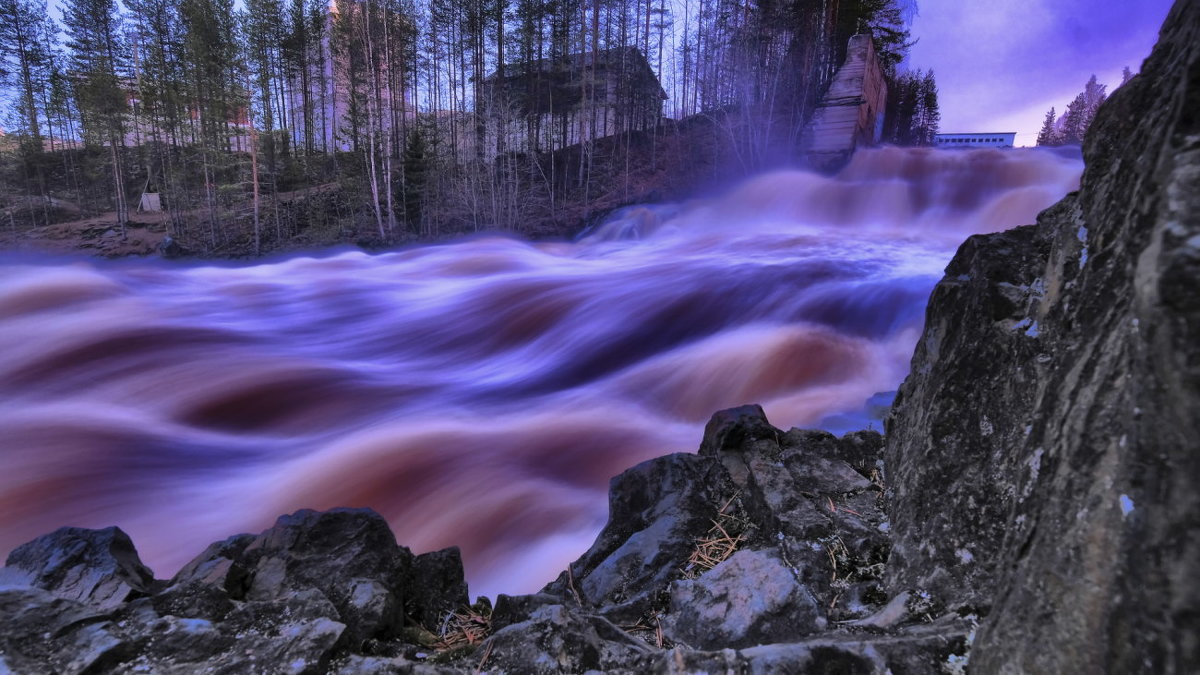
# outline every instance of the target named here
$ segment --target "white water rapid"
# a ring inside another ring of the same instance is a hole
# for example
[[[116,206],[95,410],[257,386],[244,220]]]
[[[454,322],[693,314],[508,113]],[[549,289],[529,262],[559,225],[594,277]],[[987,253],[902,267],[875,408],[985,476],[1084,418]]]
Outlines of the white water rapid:
[[[722,196],[677,205],[629,208],[576,243],[531,243],[502,238],[480,238],[380,254],[344,252],[249,265],[0,257],[0,553],[63,525],[125,528],[158,577],[168,577],[213,540],[270,526],[278,514],[305,507],[369,506],[387,516],[400,542],[418,552],[460,545],[473,594],[534,592],[585,549],[605,521],[608,480],[639,461],[667,453],[696,451],[705,421],[718,409],[757,401],[778,427],[823,425],[843,432],[874,393],[895,390],[907,371],[929,292],[963,238],[1026,223],[1077,185],[1081,160],[1036,150],[935,151],[886,148],[861,153],[835,178],[783,171],[753,178]]]

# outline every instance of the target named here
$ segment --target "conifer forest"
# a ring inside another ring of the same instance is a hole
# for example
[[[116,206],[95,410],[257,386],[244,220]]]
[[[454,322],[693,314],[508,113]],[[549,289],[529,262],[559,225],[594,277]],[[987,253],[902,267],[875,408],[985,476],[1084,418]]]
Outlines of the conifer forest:
[[[794,161],[800,130],[841,62],[851,34],[870,32],[892,90],[885,140],[904,145],[928,144],[937,128],[937,94],[932,72],[909,73],[898,67],[909,44],[907,25],[915,6],[894,0],[216,0],[65,0],[53,12],[44,0],[0,0],[0,81],[4,111],[0,150],[0,227],[14,230],[87,217],[105,219],[121,230],[152,208],[178,247],[215,256],[252,255],[297,246],[345,242],[371,247],[487,229],[537,236],[568,234],[619,205],[679,197],[713,183]]]

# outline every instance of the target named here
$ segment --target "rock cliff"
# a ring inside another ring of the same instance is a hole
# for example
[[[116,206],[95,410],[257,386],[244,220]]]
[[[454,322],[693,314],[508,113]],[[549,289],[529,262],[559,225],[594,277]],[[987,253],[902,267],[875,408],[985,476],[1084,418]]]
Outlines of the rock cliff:
[[[122,531],[64,528],[13,550],[0,574],[0,673],[193,673],[727,672],[915,673],[938,672],[1196,672],[1200,667],[1200,442],[1200,63],[1200,2],[1183,0],[1174,8],[1144,72],[1115,93],[1098,114],[1085,150],[1083,187],[1028,226],[965,241],[930,300],[925,330],[882,436],[868,431],[843,435],[773,427],[756,405],[723,411],[711,418],[698,454],[671,454],[631,468],[611,481],[609,521],[589,551],[538,593],[470,604],[456,549],[416,555],[396,543],[383,518],[368,510],[303,511],[281,517],[272,529],[215,542],[170,580],[156,580]]]
[[[1141,75],[1115,91],[1098,113],[1084,149],[1086,169],[1080,190],[1041,214],[1037,225],[970,239],[963,245],[929,300],[926,328],[888,422],[887,461],[894,540],[887,578],[891,592],[920,589],[945,608],[986,613],[970,662],[980,672],[1193,672],[1200,662],[1200,539],[1200,495],[1194,485],[1200,474],[1200,134],[1200,5],[1187,1],[1176,4]]]

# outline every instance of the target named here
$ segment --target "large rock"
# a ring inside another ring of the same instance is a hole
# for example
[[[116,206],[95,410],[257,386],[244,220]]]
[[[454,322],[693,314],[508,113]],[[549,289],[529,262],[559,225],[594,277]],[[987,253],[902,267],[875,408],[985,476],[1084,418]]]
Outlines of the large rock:
[[[432,627],[438,625],[448,613],[460,610],[470,604],[467,584],[465,580],[461,554],[457,546],[419,555],[413,561],[412,581],[407,600],[409,616],[421,625]]]
[[[498,631],[477,651],[486,657],[487,667],[508,673],[525,673],[644,672],[638,664],[652,653],[651,648],[604,618],[563,605],[546,605],[536,609],[526,621],[510,625]]]
[[[1200,3],[1177,2],[1142,73],[1113,93],[1094,121],[1084,148],[1086,167],[1080,191],[1041,215],[1037,226],[972,239],[964,244],[931,298],[925,331],[889,421],[887,459],[894,544],[888,577],[893,590],[924,591],[945,606],[988,612],[970,658],[974,672],[1193,672],[1200,663],[1200,540],[1189,534],[1200,531],[1200,445],[1200,116]]]
[[[128,650],[128,646],[106,612],[55,595],[37,588],[10,588],[0,589],[0,673],[62,672],[67,673],[99,672],[119,661]]]
[[[970,621],[949,618],[941,622],[916,625],[889,634],[830,632],[807,638],[745,648],[703,651],[678,648],[657,654],[644,671],[674,675],[690,675],[696,673],[747,673],[758,675],[781,673],[868,675],[943,673],[962,673],[966,660],[962,655],[967,650],[971,637]]]
[[[591,548],[554,582],[547,586],[544,592],[581,603],[618,622],[633,623],[645,615],[662,608],[662,600],[670,582],[678,577],[695,547],[695,540],[708,530],[720,507],[733,496],[734,490],[720,461],[714,458],[683,454],[674,454],[644,462],[614,478],[610,487],[609,520]]]
[[[737,552],[698,579],[676,581],[671,587],[671,610],[665,633],[673,642],[699,649],[739,648],[790,641],[823,629],[826,625],[824,614],[810,591],[801,584],[778,552],[742,550]]]
[[[13,550],[7,558],[6,567],[24,573],[32,586],[49,591],[59,597],[70,599],[101,609],[113,609],[129,599],[148,594],[154,585],[153,573],[142,563],[128,535],[116,527],[95,530],[65,527],[27,543]]]
[[[303,511],[280,518],[274,527],[258,535],[240,535],[212,544],[168,583],[154,582],[127,537],[117,529],[87,530],[65,528],[15,549],[0,578],[0,672],[86,672],[237,673],[248,672],[323,673],[339,658],[357,654],[403,664],[421,663],[416,654],[429,649],[406,641],[408,629],[467,602],[459,554],[453,549],[422,555],[415,562],[408,550],[397,545],[385,521],[371,510],[336,509],[326,512]]]
[[[345,625],[345,640],[356,645],[371,639],[395,637],[402,627],[405,600],[412,587],[413,554],[398,545],[384,518],[370,509],[335,509],[323,512],[304,510],[278,518],[275,526],[256,536],[240,535],[212,545],[177,574],[164,596],[192,599],[199,618],[218,618],[210,612],[226,610],[220,601],[212,598],[214,588],[228,595],[229,599],[262,602],[282,601],[297,592],[316,591],[337,610],[329,617]]]

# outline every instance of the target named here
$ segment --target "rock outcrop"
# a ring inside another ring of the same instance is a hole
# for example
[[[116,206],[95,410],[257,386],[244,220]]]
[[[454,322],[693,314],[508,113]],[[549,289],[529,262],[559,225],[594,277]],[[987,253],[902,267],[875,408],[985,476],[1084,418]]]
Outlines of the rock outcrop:
[[[887,426],[887,458],[894,541],[887,574],[891,592],[921,590],[943,607],[986,614],[970,658],[977,672],[1195,672],[1200,662],[1200,495],[1194,485],[1200,474],[1200,122],[1200,2],[1177,2],[1142,73],[1114,92],[1096,116],[1083,151],[1086,167],[1080,190],[1041,215],[1037,225],[969,239],[962,247],[930,299],[926,328]]]
[[[838,439],[824,432],[776,429],[755,405],[718,413],[708,425],[700,454],[676,454],[644,462],[612,480],[610,521],[591,549],[537,595],[499,597],[493,611],[483,602],[469,607],[460,559],[455,549],[416,556],[396,544],[382,517],[368,510],[303,511],[280,518],[274,527],[258,535],[238,535],[210,546],[169,581],[155,581],[121,531],[63,529],[13,551],[0,590],[6,629],[0,633],[0,665],[17,672],[49,669],[62,672],[292,672],[296,673],[471,672],[482,667],[495,672],[686,672],[717,667],[772,671],[787,663],[868,673],[931,671],[962,657],[973,625],[969,617],[933,615],[916,594],[889,600],[881,581],[890,539],[879,480],[883,438],[876,432],[857,432]]]
[[[122,530],[63,528],[12,551],[0,580],[0,672],[144,672],[187,673],[203,669],[220,673],[262,672],[325,673],[336,656],[359,654],[401,657],[423,648],[418,640],[402,640],[405,617],[427,618],[468,602],[457,549],[417,556],[397,544],[384,518],[369,510],[339,509],[327,512],[302,511],[280,518],[274,527],[258,535],[239,535],[210,546],[169,581],[155,581]]]

